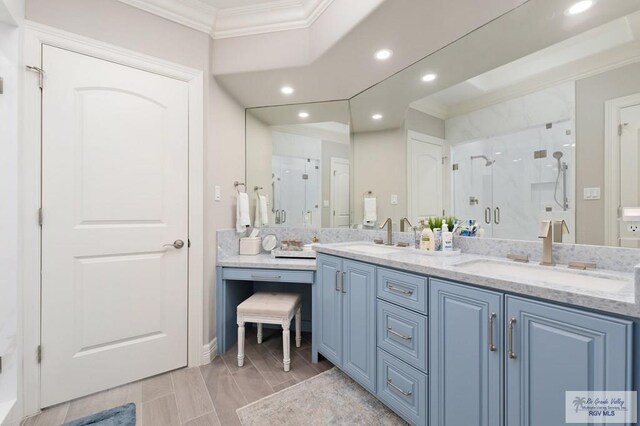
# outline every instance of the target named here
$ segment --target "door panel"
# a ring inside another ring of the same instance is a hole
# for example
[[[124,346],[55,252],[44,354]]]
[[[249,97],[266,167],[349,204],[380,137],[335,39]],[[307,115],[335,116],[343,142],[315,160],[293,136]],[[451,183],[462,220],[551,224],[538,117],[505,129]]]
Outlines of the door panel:
[[[622,133],[620,137],[620,196],[620,207],[640,207],[640,105],[634,105],[620,110],[620,117],[622,124]],[[637,225],[637,223],[631,223],[623,221],[619,221],[619,239],[621,247],[640,248],[640,238],[637,231],[636,232],[629,230],[629,225]]]
[[[60,49],[43,46],[43,66],[47,74],[43,95],[42,140],[42,204],[44,215],[42,238],[42,405],[47,406],[184,366],[187,360],[187,248],[177,249],[162,245],[188,239],[188,90],[186,83],[139,70]]]
[[[631,322],[507,296],[507,321],[515,319],[513,341],[514,358],[507,358],[506,416],[508,426],[541,426],[565,424],[565,391],[609,390],[614,391],[632,390],[631,375],[632,370],[631,341],[632,326]]]
[[[498,426],[502,424],[502,362],[504,351],[502,343],[502,294],[472,288],[432,279],[430,285],[430,382],[430,424],[446,426]],[[491,336],[492,332],[494,348],[490,348]]]
[[[408,152],[408,163],[409,217],[412,223],[417,224],[419,220],[432,216],[443,216],[443,169],[442,165],[443,151],[442,144],[430,143],[411,137],[409,141]]]
[[[316,325],[318,334],[317,340],[318,344],[318,351],[335,365],[342,366],[342,312],[341,308],[342,298],[338,278],[341,267],[341,261],[334,257],[319,255],[317,261],[317,283],[315,291],[315,297],[314,306],[317,306],[319,312],[314,316],[320,320]]]
[[[332,219],[332,227],[350,227],[350,174],[349,159],[333,158],[331,160],[331,185]]]
[[[344,279],[343,294],[343,369],[364,387],[375,394],[375,352],[376,348],[375,325],[375,266],[352,261],[343,260]]]

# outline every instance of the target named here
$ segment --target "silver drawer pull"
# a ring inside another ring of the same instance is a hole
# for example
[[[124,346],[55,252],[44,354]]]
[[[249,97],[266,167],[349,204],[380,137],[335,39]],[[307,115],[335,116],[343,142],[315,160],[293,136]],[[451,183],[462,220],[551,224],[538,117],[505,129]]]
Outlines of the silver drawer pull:
[[[405,396],[410,396],[412,395],[412,391],[406,392],[408,391],[405,391],[401,388],[396,385],[388,378],[387,380],[387,384],[392,388],[398,392]]]
[[[488,325],[489,343],[489,351],[492,352],[497,350],[494,340],[494,323],[497,316],[497,314],[492,312],[489,317]]]
[[[280,280],[281,278],[281,276],[274,276],[256,275],[252,275],[250,276],[254,279],[260,279],[265,280],[263,279],[276,280]]]
[[[387,327],[387,331],[392,334],[397,336],[405,340],[411,340],[412,338],[412,336],[408,336],[401,334],[394,330],[390,327]]]
[[[515,359],[518,357],[517,356],[513,349],[513,337],[514,325],[516,322],[516,318],[511,318],[508,323],[508,357],[511,359]]]
[[[394,285],[387,284],[387,288],[391,291],[407,295],[411,295],[413,294],[413,290],[404,290],[404,289],[393,286]]]

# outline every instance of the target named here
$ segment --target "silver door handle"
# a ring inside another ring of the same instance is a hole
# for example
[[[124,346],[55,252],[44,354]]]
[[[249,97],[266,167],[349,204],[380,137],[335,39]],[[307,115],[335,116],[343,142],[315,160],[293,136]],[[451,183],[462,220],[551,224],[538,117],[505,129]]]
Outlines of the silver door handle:
[[[412,395],[412,391],[405,391],[401,388],[396,385],[388,378],[387,380],[387,384],[395,390],[405,396],[410,396]]]
[[[336,270],[335,277],[335,290],[338,292],[340,292],[340,288],[338,284],[339,283],[339,279],[340,271],[338,270]]]
[[[287,211],[283,210],[281,212],[281,221],[280,223],[282,224],[286,222],[287,214],[286,216],[286,212]]]
[[[394,286],[388,283],[387,286],[388,290],[407,295],[409,295],[409,296],[413,294],[413,290],[405,290]]]
[[[489,343],[489,351],[491,352],[496,351],[496,347],[494,341],[494,323],[497,316],[496,313],[492,312],[489,317],[488,325]]]
[[[494,222],[495,224],[499,224],[500,222],[500,208],[498,207],[497,206],[494,210]]]
[[[180,249],[184,247],[185,244],[184,241],[180,240],[176,240],[171,244],[164,244],[163,247],[172,247],[176,249]]]
[[[394,330],[390,327],[387,327],[388,334],[389,333],[395,335],[405,340],[411,340],[412,338],[412,336],[407,336],[400,333]]]
[[[488,207],[485,209],[484,216],[485,222],[486,224],[490,224],[491,222],[491,209],[492,208]]]
[[[514,325],[516,322],[516,318],[512,318],[509,320],[508,327],[508,355],[510,359],[515,359],[517,358],[516,354],[513,350],[513,335]]]
[[[342,272],[341,275],[341,286],[342,293],[348,293],[345,290],[344,284],[345,280],[345,276],[346,272]]]

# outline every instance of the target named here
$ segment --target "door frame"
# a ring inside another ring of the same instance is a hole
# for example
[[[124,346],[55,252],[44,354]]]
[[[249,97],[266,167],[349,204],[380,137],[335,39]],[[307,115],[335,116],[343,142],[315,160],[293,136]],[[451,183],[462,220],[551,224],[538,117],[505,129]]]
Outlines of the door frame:
[[[334,210],[335,202],[334,195],[335,197],[335,184],[334,177],[335,165],[338,164],[347,165],[349,168],[349,182],[351,182],[351,165],[349,159],[338,157],[331,157],[330,162],[330,178],[331,176],[330,185],[330,221],[331,227],[335,227],[335,215],[333,214]],[[350,193],[352,188],[349,188]],[[351,217],[350,217],[348,222],[350,222]],[[351,193],[349,197],[351,200]],[[350,215],[351,212],[349,212],[349,217]]]
[[[202,362],[203,334],[204,259],[203,254],[204,208],[203,202],[204,86],[204,71],[190,68],[30,21],[25,21],[23,41],[23,65],[42,67],[42,45],[48,45],[187,82],[189,95],[188,134],[189,166],[188,177],[188,223],[190,247],[188,254],[188,303],[187,358],[189,367],[199,366]],[[41,342],[41,279],[40,275],[41,259],[41,229],[38,218],[38,211],[41,206],[41,95],[37,74],[23,68],[23,87],[20,128],[22,135],[19,156],[19,209],[21,240],[19,259],[22,287],[21,302],[23,371],[22,376],[23,415],[35,414],[41,410],[40,390],[41,386],[37,349]],[[46,69],[43,82],[46,86]],[[42,351],[46,357],[46,348]]]
[[[640,93],[630,95],[605,101],[604,164],[604,216],[605,220],[604,233],[604,245],[620,247],[619,238],[619,223],[618,225],[620,202],[620,143],[621,137],[618,132],[618,126],[621,122],[621,110],[628,107],[640,104]]]
[[[442,153],[442,206],[444,210],[448,210],[449,200],[445,196],[447,186],[448,183],[445,178],[447,175],[447,163],[448,155],[446,152],[447,145],[446,140],[433,136],[411,130],[407,130],[406,145],[406,151],[407,155],[406,160],[406,167],[407,173],[406,177],[407,181],[407,212],[406,216],[410,221],[415,219],[411,217],[412,207],[412,202],[411,198],[412,190],[412,164],[413,152],[411,144],[411,140],[416,140],[421,142],[439,146],[441,147]],[[413,222],[414,227],[418,225]]]

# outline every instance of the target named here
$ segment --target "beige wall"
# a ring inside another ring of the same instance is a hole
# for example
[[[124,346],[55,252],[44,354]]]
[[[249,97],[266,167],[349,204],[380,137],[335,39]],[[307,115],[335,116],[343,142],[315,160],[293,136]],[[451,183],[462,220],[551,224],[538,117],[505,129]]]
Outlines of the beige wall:
[[[411,130],[442,139],[445,139],[445,121],[441,119],[424,113],[409,107],[407,111],[405,119],[405,127],[407,130]]]
[[[582,244],[593,244],[604,245],[604,104],[608,100],[629,95],[640,92],[640,64],[634,64],[576,81],[576,162],[577,166],[576,187],[577,200],[576,235],[576,241]],[[583,200],[582,194],[585,187],[601,187],[601,200]]]
[[[232,227],[235,214],[234,180],[244,180],[244,109],[225,92],[210,75],[211,53],[211,41],[208,35],[126,5],[116,0],[28,0],[26,6],[27,19],[183,65],[204,71],[205,81],[204,108],[205,112],[204,183],[204,230],[204,245],[205,309],[204,342],[208,343],[215,335],[215,275],[216,253],[215,230]],[[222,202],[213,202],[213,187],[217,184],[222,186]]]
[[[362,225],[363,215],[363,194],[371,189],[377,199],[377,210],[378,222],[382,223],[387,217],[391,217],[396,224],[406,215],[406,192],[407,188],[406,179],[406,142],[405,131],[402,127],[397,129],[374,132],[361,132],[353,135],[353,158],[354,218],[353,223]],[[390,201],[392,193],[398,195],[398,205],[392,205]]]

